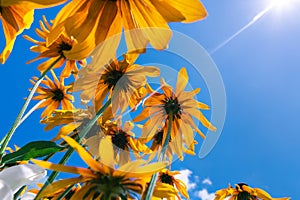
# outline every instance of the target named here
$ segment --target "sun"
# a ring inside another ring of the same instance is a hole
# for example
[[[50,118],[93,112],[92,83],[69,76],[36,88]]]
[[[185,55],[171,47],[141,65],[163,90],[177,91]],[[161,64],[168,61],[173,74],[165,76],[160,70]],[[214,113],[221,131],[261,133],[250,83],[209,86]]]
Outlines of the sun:
[[[270,5],[275,8],[278,9],[284,9],[288,7],[290,7],[295,3],[300,1],[298,0],[270,0]]]

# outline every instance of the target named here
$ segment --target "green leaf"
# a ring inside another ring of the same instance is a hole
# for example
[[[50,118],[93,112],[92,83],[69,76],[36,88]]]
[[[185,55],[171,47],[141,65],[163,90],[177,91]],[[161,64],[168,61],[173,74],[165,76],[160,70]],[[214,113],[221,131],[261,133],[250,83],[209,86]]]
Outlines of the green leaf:
[[[2,160],[2,164],[12,164],[17,162],[18,161],[24,161],[28,160],[32,158],[36,158],[46,156],[50,154],[55,153],[64,149],[66,147],[58,145],[54,142],[50,141],[35,141],[27,144],[21,148],[17,151],[3,156]]]

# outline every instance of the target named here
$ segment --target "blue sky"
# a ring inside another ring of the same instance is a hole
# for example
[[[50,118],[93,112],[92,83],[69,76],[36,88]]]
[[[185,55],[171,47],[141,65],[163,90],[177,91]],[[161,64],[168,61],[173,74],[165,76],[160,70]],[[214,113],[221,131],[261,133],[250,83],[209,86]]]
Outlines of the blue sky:
[[[299,200],[300,170],[299,154],[300,150],[300,133],[297,127],[300,121],[299,115],[300,111],[300,59],[299,55],[300,37],[300,12],[299,14],[300,3],[295,1],[291,6],[285,6],[271,10],[226,45],[215,52],[211,57],[217,66],[223,80],[226,91],[227,102],[226,106],[227,110],[226,119],[222,133],[216,145],[208,155],[201,159],[196,156],[186,156],[184,162],[176,161],[171,168],[181,170],[191,170],[185,173],[189,174],[190,182],[197,185],[190,190],[191,199],[202,199],[195,194],[205,188],[209,194],[232,183],[247,182],[250,186],[263,188],[275,197],[289,196]],[[259,13],[271,4],[271,0],[230,0],[224,1],[202,0],[209,14],[205,20],[191,24],[171,24],[172,29],[185,34],[196,41],[210,52],[253,19]],[[28,50],[32,44],[19,36],[16,42],[13,52],[6,63],[1,66],[0,83],[2,87],[1,101],[2,105],[0,135],[2,136],[7,132],[23,102],[23,98],[27,96],[30,86],[29,79],[34,75],[39,75],[36,69],[37,63],[27,65],[24,63],[37,55]],[[50,138],[56,133],[45,133],[42,126],[37,123],[41,112],[37,111],[19,128],[13,138],[13,142],[21,146],[30,141]],[[179,68],[178,63],[168,60],[165,54],[158,58],[154,52],[138,60],[144,63],[155,62]],[[35,22],[30,30],[23,32],[37,39],[34,29],[38,26],[38,21],[43,13],[49,18],[53,18],[58,8],[36,11]],[[199,97],[201,101],[210,104],[209,92],[203,80],[195,78],[193,73],[189,73],[192,81],[191,85],[203,88]],[[212,184],[202,183],[207,177],[211,180]],[[0,37],[2,42],[4,33],[0,30]],[[196,152],[200,151],[201,142],[197,146]],[[208,117],[211,113],[205,113]],[[196,138],[201,141],[200,137]]]

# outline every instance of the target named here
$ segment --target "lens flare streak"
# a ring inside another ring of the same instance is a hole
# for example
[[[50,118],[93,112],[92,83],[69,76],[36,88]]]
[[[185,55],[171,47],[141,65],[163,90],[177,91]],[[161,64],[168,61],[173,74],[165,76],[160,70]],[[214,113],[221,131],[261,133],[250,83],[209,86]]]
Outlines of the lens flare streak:
[[[210,52],[210,55],[214,54],[217,51],[223,47],[240,34],[251,26],[261,18],[269,11],[274,7],[274,4],[272,4],[260,12],[255,16],[254,16],[252,20],[248,23],[235,33],[223,42],[220,44]]]

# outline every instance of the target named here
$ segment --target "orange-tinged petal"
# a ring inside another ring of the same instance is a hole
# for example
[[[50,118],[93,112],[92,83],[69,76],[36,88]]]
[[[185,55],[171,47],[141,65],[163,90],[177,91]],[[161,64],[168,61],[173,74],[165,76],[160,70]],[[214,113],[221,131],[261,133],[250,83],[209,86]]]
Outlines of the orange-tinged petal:
[[[172,0],[172,2],[168,1],[152,0],[156,6],[156,7],[164,17],[171,21],[175,21],[192,22],[205,18],[207,16],[207,12],[202,4],[199,0],[183,0],[185,1],[179,0]],[[180,14],[184,16],[185,20],[179,20],[179,16],[177,19],[174,15],[173,18],[168,17],[168,15],[164,12],[163,8],[168,8],[168,11],[172,12],[172,14],[177,16],[179,14],[178,13],[174,11],[176,10],[181,13]]]
[[[146,46],[149,42],[149,41],[145,36],[141,29],[140,30],[137,26],[136,21],[131,13],[130,3],[126,0],[121,0],[120,7],[121,12],[122,10],[122,22],[123,22],[125,38],[127,47],[129,52],[144,52]]]
[[[131,12],[134,17],[136,21],[136,22],[150,42],[153,47],[160,50],[167,48],[167,45],[172,35],[172,33],[166,21],[165,20],[159,13],[149,0],[145,0],[142,2],[138,0],[132,0],[134,1],[129,1],[131,9]]]
[[[25,1],[28,4],[35,5],[35,8],[40,8],[53,6],[61,4],[67,1],[68,0],[46,0],[48,1],[42,0],[2,0],[1,2],[1,6],[9,6],[19,4],[25,4]]]
[[[159,12],[164,18],[167,22],[175,22],[184,21],[185,19],[185,17],[181,14],[180,10],[175,9],[172,5],[171,2],[158,0],[151,0],[152,3]]]

